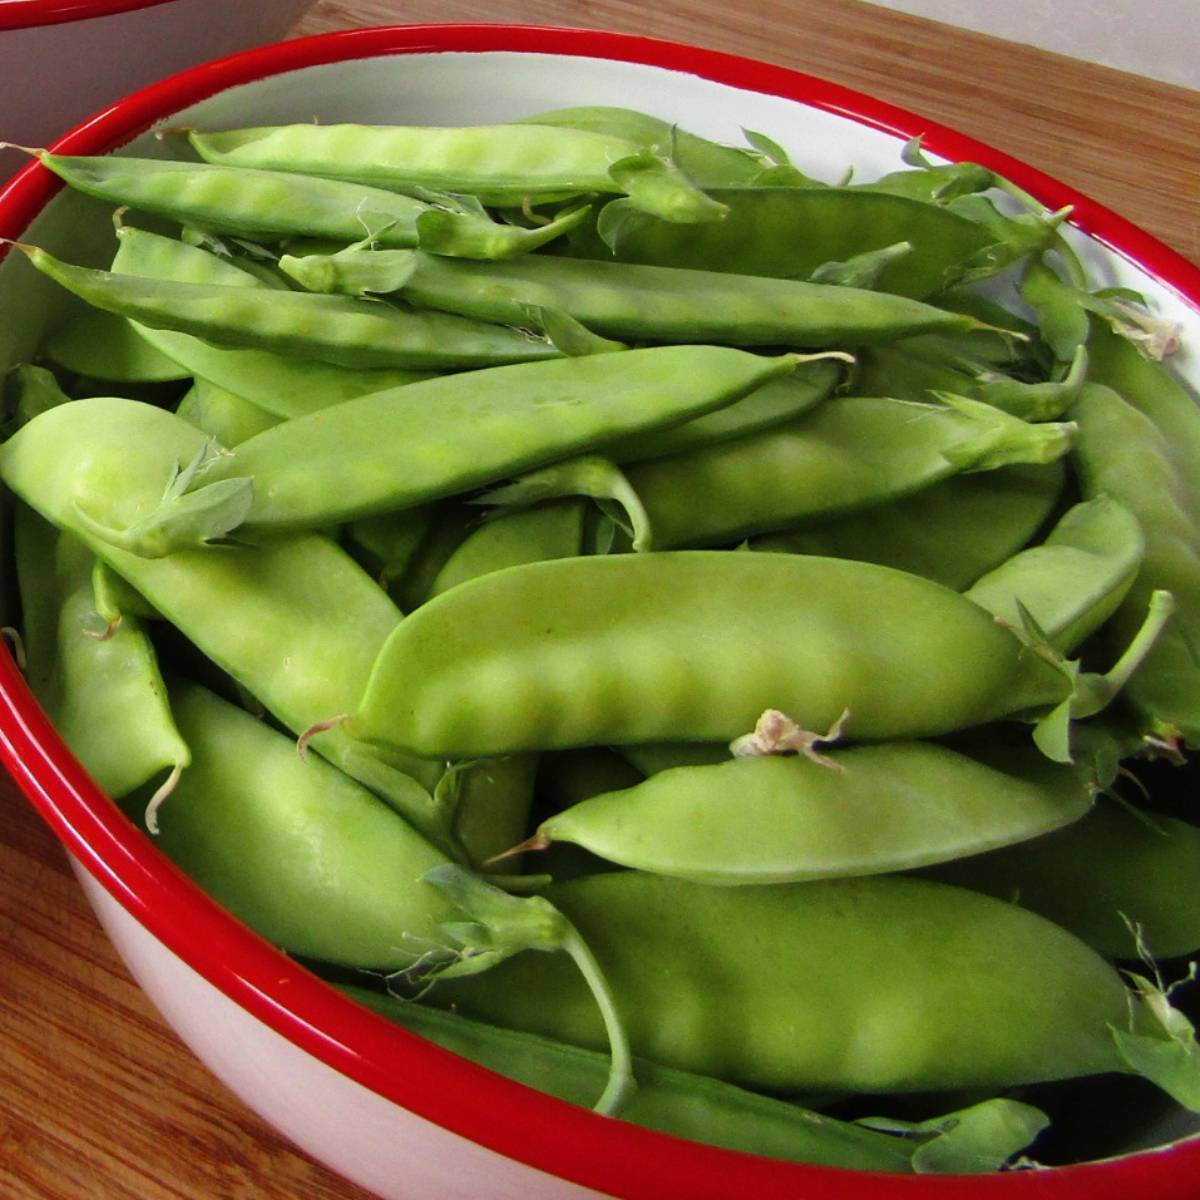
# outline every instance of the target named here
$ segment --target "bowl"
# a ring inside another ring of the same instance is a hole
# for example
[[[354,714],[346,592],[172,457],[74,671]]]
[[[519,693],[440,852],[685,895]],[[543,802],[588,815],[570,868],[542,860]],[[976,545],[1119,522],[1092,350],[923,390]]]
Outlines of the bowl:
[[[606,1119],[514,1084],[368,1014],[234,920],[167,861],[119,812],[75,761],[33,699],[10,656],[0,653],[0,758],[63,842],[86,894],[130,970],[186,1044],[246,1103],[304,1150],[384,1200],[428,1196],[580,1200],[588,1196],[717,1198],[750,1191],[780,1197],[818,1194],[830,1200],[972,1200],[984,1194],[1020,1200],[1147,1194],[1165,1200],[1194,1196],[1200,1147],[1190,1123],[1162,1124],[1149,1140],[1106,1162],[986,1177],[898,1177],[795,1165],[702,1146]],[[1183,330],[1185,348],[1200,338],[1200,271],[1122,218],[1017,161],[917,116],[806,75],[724,54],[665,42],[591,31],[491,25],[371,28],[259,48],[168,79],[127,98],[69,134],[55,147],[63,153],[155,153],[154,126],[267,124],[319,114],[325,120],[446,124],[499,121],[570,104],[617,104],[649,111],[716,140],[739,142],[742,127],[776,132],[815,174],[836,178],[851,161],[860,178],[893,170],[901,143],[920,133],[930,154],[978,160],[1005,174],[1052,209],[1073,205],[1071,239],[1099,281],[1138,289]],[[99,259],[108,236],[107,217],[33,164],[0,191],[0,237],[26,239],[75,260]],[[23,360],[69,301],[11,257],[0,264],[0,367]],[[1186,348],[1176,360],[1185,376],[1200,381],[1200,361]]]
[[[312,0],[261,0],[252,4],[215,0],[0,0],[0,56],[5,64],[0,80],[0,139],[21,145],[43,146],[88,115],[151,82],[207,60],[279,38],[285,34]],[[18,150],[0,150],[0,179],[16,172],[25,160]]]

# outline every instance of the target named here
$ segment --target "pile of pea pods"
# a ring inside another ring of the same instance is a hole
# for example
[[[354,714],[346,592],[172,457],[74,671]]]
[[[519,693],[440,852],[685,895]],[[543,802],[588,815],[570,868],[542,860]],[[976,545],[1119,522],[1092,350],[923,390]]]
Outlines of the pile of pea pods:
[[[83,301],[7,379],[0,476],[12,494],[27,679],[77,757],[157,844],[232,912],[367,1005],[458,1053],[566,1100],[690,1139],[795,1161],[890,1172],[987,1172],[1110,1155],[1138,1130],[1078,1137],[1092,1106],[1137,1088],[1142,1113],[1200,1112],[1200,1056],[1186,1011],[1191,955],[1200,945],[1200,830],[1174,802],[1188,750],[1200,744],[1200,412],[1168,360],[1175,338],[1138,294],[1092,286],[1056,214],[976,163],[932,163],[913,142],[892,174],[867,183],[810,179],[766,133],[726,147],[628,109],[580,107],[474,129],[299,125],[173,134],[171,159],[39,155],[45,167],[113,212],[115,252],[103,270],[20,245],[32,265]]]

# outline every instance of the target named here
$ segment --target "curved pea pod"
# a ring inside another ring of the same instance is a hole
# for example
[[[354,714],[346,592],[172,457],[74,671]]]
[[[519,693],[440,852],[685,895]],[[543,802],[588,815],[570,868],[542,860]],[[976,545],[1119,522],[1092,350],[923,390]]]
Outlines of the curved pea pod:
[[[967,331],[977,324],[972,317],[942,310],[908,297],[831,284],[675,267],[553,256],[528,256],[507,262],[473,263],[413,251],[407,274],[394,274],[380,282],[398,283],[402,297],[419,306],[509,325],[525,322],[530,304],[564,310],[598,334],[622,339],[798,347],[857,346],[935,331]],[[305,285],[345,263],[355,251],[345,251],[331,259],[310,264],[304,259],[282,259],[281,266]],[[368,258],[377,252],[363,249],[356,254]]]
[[[637,786],[596,796],[545,820],[525,846],[531,850],[565,840],[624,866],[711,884],[742,885],[879,874],[970,855],[988,847],[1022,841],[1078,819],[1091,806],[1091,791],[1079,773],[1026,748],[985,762],[931,742],[893,741],[819,753],[734,758],[715,766],[681,767],[658,772]]]
[[[354,368],[389,367],[467,367],[554,357],[560,354],[550,342],[521,330],[477,322],[447,314],[422,312],[343,297],[141,278],[75,266],[60,261],[37,247],[21,247],[36,267],[89,304],[149,326],[191,334],[220,345],[270,350]]]
[[[471,757],[529,748],[669,740],[730,740],[752,727],[765,708],[779,708],[807,729],[829,728],[847,708],[855,738],[923,737],[1062,700],[1069,687],[1059,669],[1025,648],[975,603],[927,581],[882,567],[840,560],[698,551],[567,559],[510,568],[453,588],[408,616],[387,641],[349,728],[357,736],[430,756]]]
[[[520,257],[546,245],[582,224],[590,214],[590,206],[583,204],[564,210],[543,224],[528,226],[494,222],[482,215],[437,208],[421,215],[417,222],[417,244],[421,250],[439,255],[478,260],[500,260]]]
[[[247,553],[244,548],[183,550],[161,558],[144,558],[119,549],[92,532],[97,523],[120,528],[157,504],[173,471],[205,449],[206,435],[175,416],[153,406],[116,398],[96,398],[59,406],[31,422],[0,447],[0,479],[52,523],[75,534],[203,652],[244,687],[297,736],[331,716],[330,704],[348,712],[360,699],[370,667],[401,615],[387,596],[351,558],[327,537],[314,535],[275,538]],[[311,746],[380,793],[432,836],[445,835],[443,815],[436,811],[426,787],[406,773],[413,770],[431,787],[441,770],[393,755],[386,763],[335,728],[312,737]],[[84,508],[93,520],[80,518]]]
[[[751,550],[828,556],[871,562],[917,574],[960,592],[1026,546],[1053,511],[1064,488],[1065,470],[1062,459],[1050,463],[1015,465],[987,472],[952,476],[908,496],[801,529],[757,537],[748,542]]]
[[[672,123],[639,111],[615,106],[581,106],[554,110],[521,119],[518,123],[544,125],[582,130],[623,139],[668,157],[698,186],[705,189],[751,183],[763,170],[763,158],[749,150],[723,145],[689,132]]]
[[[537,769],[537,756],[533,754],[519,754],[456,764],[450,767],[438,784],[438,801],[453,811],[452,829],[469,862],[478,866],[509,848],[520,838],[527,827]]]
[[[180,727],[193,750],[193,764],[162,813],[159,846],[197,883],[261,935],[291,953],[363,968],[398,969],[416,961],[454,911],[438,889],[421,881],[424,873],[447,860],[381,800],[315,755],[301,761],[292,740],[196,684],[173,684],[172,700]]]
[[[191,147],[207,162],[334,177],[403,191],[421,187],[475,196],[484,204],[512,207],[592,193],[628,195],[632,202],[673,222],[712,221],[723,215],[720,204],[709,199],[672,164],[632,141],[585,130],[510,124],[463,127],[424,127],[304,124],[206,133],[190,132]]]
[[[279,423],[280,418],[236,394],[206,380],[198,379],[176,408],[177,415],[207,434],[223,447],[231,448]]]
[[[703,1143],[791,1161],[853,1169],[898,1172],[919,1171],[932,1150],[947,1150],[948,1133],[935,1132],[934,1122],[921,1131],[899,1122],[889,1134],[708,1078],[639,1059],[633,1065],[639,1087],[619,1114],[621,1120]],[[579,1105],[587,1105],[604,1084],[608,1061],[599,1053],[534,1035],[509,1030],[358,987],[342,986],[341,990],[375,1012],[446,1049],[516,1081]],[[1037,1110],[1010,1100],[996,1100],[942,1119],[947,1132],[975,1116],[994,1116],[1015,1123],[1008,1134],[984,1141],[992,1163],[974,1169],[994,1169],[1027,1145],[1046,1120]],[[961,1163],[943,1169],[962,1170]]]
[[[1029,617],[1054,648],[1068,654],[1107,621],[1131,589],[1144,555],[1145,541],[1140,524],[1130,511],[1113,499],[1102,495],[1072,507],[1053,528],[1043,543],[1022,551],[980,579],[964,594],[1010,625],[1019,628]]]
[[[1088,384],[1071,412],[1079,427],[1075,457],[1085,495],[1109,494],[1131,511],[1138,520],[1147,542],[1139,575],[1109,625],[1113,645],[1129,636],[1154,589],[1166,589],[1176,598],[1176,615],[1127,687],[1125,697],[1139,715],[1146,735],[1172,745],[1180,739],[1191,745],[1200,745],[1200,534],[1186,426],[1195,416],[1178,412],[1179,428],[1169,417],[1142,411],[1102,384]],[[1165,383],[1158,393],[1164,407],[1191,402],[1181,390],[1174,393]]]
[[[28,683],[64,740],[102,789],[118,799],[156,778],[159,787],[147,812],[147,824],[154,829],[154,809],[165,798],[191,760],[189,745],[176,726],[151,642],[137,617],[129,613],[116,625],[98,613],[93,588],[93,556],[80,540],[55,528],[22,503],[15,516],[15,550],[24,618],[24,639]]]
[[[679,767],[658,772],[637,786],[585,800],[542,822],[527,848],[567,841],[624,866],[705,883],[734,884],[775,883],[878,874],[951,859],[1030,838],[1077,820],[1092,804],[1091,790],[1079,774],[1027,748],[984,762],[931,742],[889,742],[810,754],[731,758],[718,766]]]
[[[186,333],[136,326],[138,333],[153,346],[186,368],[188,372],[247,399],[281,418],[303,415],[351,397],[400,385],[425,377],[420,373],[393,368],[352,369],[312,360],[295,360],[263,350],[221,348]],[[118,229],[119,247],[111,269],[116,273],[148,278],[246,286],[264,286],[254,276],[202,249],[130,226]]]
[[[417,243],[417,218],[433,209],[430,204],[380,188],[369,187],[339,179],[327,179],[213,164],[116,156],[71,156],[42,152],[36,157],[75,190],[105,201],[200,227],[215,233],[235,234],[246,238],[300,236],[358,239],[369,236],[384,245],[409,246]]]
[[[127,616],[133,616],[142,620],[158,620],[160,615],[140,594],[119,575],[99,559],[94,559],[91,580],[96,610],[109,627],[113,627]]]
[[[356,399],[265,432],[212,463],[204,474],[203,484],[245,477],[255,481],[255,499],[245,528],[261,530],[311,527],[414,505],[495,482],[521,470],[587,450],[598,443],[686,420],[724,406],[794,368],[790,355],[766,358],[726,347],[684,346],[625,351],[443,377]]]
[[[1066,929],[1108,958],[1133,959],[1149,954],[1160,959],[1190,954],[1200,946],[1200,920],[1193,902],[1196,878],[1200,877],[1200,830],[1194,825],[1155,813],[1138,813],[1121,804],[1101,798],[1092,812],[1076,823],[1031,842],[928,869],[926,876],[990,894],[1036,912]]]
[[[879,279],[880,290],[923,299],[956,283],[968,260],[993,242],[985,228],[942,207],[898,196],[847,189],[807,187],[714,188],[709,194],[729,209],[723,220],[684,228],[642,213],[628,213],[611,243],[570,234],[574,252],[586,257],[774,277],[806,278],[829,260],[845,261],[861,253],[907,241],[913,250],[888,266]]]
[[[1084,944],[1039,916],[978,893],[909,877],[891,876],[724,889],[636,871],[620,870],[553,885],[544,893],[571,921],[592,949],[616,995],[635,1053],[670,1066],[765,1089],[824,1089],[872,1092],[1007,1086],[1125,1069],[1109,1030],[1130,1028],[1130,995],[1116,971]],[[588,995],[559,963],[526,956],[506,962],[486,979],[433,988],[431,1001],[494,1023],[598,1049],[605,1039]],[[1138,1011],[1135,1028],[1147,1025]]]
[[[188,378],[191,372],[154,347],[124,318],[97,309],[74,314],[46,338],[39,347],[40,354],[60,368],[99,380],[137,383],[175,381]]]
[[[1068,450],[1074,429],[1067,423],[1028,424],[981,403],[955,398],[953,404],[925,405],[879,397],[834,397],[793,422],[688,453],[629,466],[624,477],[641,504],[654,549],[721,545],[744,537],[813,523],[859,509],[868,509],[921,490],[959,472],[988,470],[1013,463],[1044,463],[1062,456]]]

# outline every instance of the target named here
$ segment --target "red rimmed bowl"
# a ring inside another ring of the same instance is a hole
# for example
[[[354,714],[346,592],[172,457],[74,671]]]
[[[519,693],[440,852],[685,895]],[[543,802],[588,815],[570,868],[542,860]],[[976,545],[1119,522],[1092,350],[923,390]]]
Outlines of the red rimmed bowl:
[[[144,85],[218,56],[273,41],[286,32],[312,0],[69,0],[0,0],[0,140],[41,147],[82,119]],[[0,150],[0,180],[17,171],[25,160],[17,150]]]
[[[89,899],[133,973],[178,1033],[234,1092],[306,1151],[379,1196],[542,1200],[604,1196],[700,1200],[746,1193],[831,1200],[1071,1200],[1152,1195],[1158,1200],[1194,1200],[1200,1175],[1200,1142],[1191,1123],[1163,1121],[1143,1143],[1111,1147],[1120,1157],[1089,1165],[987,1177],[894,1177],[792,1165],[699,1146],[602,1118],[502,1079],[367,1014],[241,926],[185,879],[98,791],[45,720],[8,656],[0,653],[0,757],[67,847]],[[934,155],[982,160],[1056,208],[1074,204],[1073,240],[1099,282],[1136,287],[1183,329],[1185,346],[1200,340],[1200,271],[1127,222],[1039,173],[956,133],[844,89],[780,68],[668,43],[605,33],[489,25],[363,30],[271,46],[201,67],[135,94],[76,129],[56,146],[61,152],[96,153],[128,146],[135,153],[154,154],[151,127],[186,123],[241,125],[307,119],[449,124],[501,120],[570,104],[616,104],[642,108],[718,140],[739,142],[741,127],[770,131],[815,175],[834,178],[853,162],[858,179],[894,169],[901,143],[919,132]],[[78,261],[100,254],[111,234],[106,217],[33,165],[0,190],[0,237],[24,237]],[[68,300],[8,261],[0,264],[0,367],[23,360]],[[1200,381],[1200,362],[1186,349],[1177,360],[1183,374]]]

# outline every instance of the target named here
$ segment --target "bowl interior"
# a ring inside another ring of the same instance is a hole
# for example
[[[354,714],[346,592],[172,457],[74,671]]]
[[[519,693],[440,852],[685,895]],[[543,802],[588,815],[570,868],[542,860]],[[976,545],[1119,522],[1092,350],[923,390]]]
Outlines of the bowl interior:
[[[276,74],[234,87],[178,111],[160,111],[157,128],[192,125],[215,128],[302,121],[423,124],[465,124],[503,121],[554,108],[579,105],[619,105],[644,110],[717,140],[741,145],[744,128],[764,132],[783,145],[809,174],[833,181],[853,167],[855,179],[867,179],[898,168],[902,142],[923,130],[921,122],[863,102],[860,119],[837,106],[725,84],[686,71],[619,59],[505,50],[420,52],[359,58]],[[1184,348],[1174,360],[1179,373],[1199,385],[1200,296],[1192,296],[1123,249],[1119,237],[1105,241],[1073,230],[1070,235],[1097,285],[1130,287],[1142,292],[1161,315],[1180,324]],[[19,254],[0,261],[0,370],[29,358],[44,333],[65,317],[76,302],[29,266]],[[59,192],[20,236],[78,263],[104,264],[115,248],[110,207],[74,193]],[[1196,1120],[1173,1115],[1123,1143],[1126,1152],[1176,1139],[1200,1131]],[[139,134],[117,152],[158,158],[172,156],[172,138],[157,139],[152,131]],[[934,153],[950,143],[931,127],[928,145]],[[4,199],[0,196],[0,227],[4,220]]]

